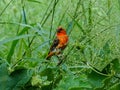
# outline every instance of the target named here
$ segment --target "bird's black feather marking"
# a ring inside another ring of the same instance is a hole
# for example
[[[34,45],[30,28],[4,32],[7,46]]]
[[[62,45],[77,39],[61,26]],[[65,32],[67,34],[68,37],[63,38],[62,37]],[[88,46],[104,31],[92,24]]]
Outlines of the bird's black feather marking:
[[[52,47],[51,45],[50,51],[54,51],[56,47],[59,43],[59,39],[56,38],[53,42]]]

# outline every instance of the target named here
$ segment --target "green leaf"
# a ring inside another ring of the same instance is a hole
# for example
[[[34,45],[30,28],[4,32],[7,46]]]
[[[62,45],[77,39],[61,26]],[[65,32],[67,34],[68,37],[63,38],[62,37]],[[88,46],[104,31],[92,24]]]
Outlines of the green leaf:
[[[9,42],[21,39],[33,36],[36,36],[32,34],[26,34],[24,35],[17,36],[10,38],[5,39],[1,41],[0,40],[0,45],[5,44]]]
[[[15,48],[19,40],[19,39],[29,37],[31,35],[26,34],[28,35],[21,35],[24,34],[29,28],[30,27],[25,27],[16,37],[4,40],[5,41],[7,42],[5,43],[12,41],[13,41],[9,52],[7,56],[7,59],[9,63],[10,63],[12,55],[13,55]]]
[[[113,70],[115,70],[115,71],[120,73],[120,62],[118,58],[114,58],[116,59],[113,59],[111,63],[113,63],[113,67],[112,65]]]
[[[21,90],[25,85],[31,78],[32,76],[32,72],[28,72],[28,70],[20,68],[19,69],[14,71],[9,75],[8,71],[7,66],[6,64],[2,64],[0,67],[0,89],[3,90]]]
[[[109,43],[110,45],[110,40],[108,40],[103,47],[100,52],[100,57],[104,59],[107,58],[110,53],[111,53],[110,47]]]
[[[91,87],[87,80],[85,75],[76,76],[76,77],[73,75],[68,75],[66,76],[67,75],[63,76],[62,80],[60,82],[56,88],[55,90],[75,90],[73,89],[78,90],[79,87],[79,90],[84,89],[82,88],[86,89],[90,89]]]
[[[0,70],[0,89],[2,90],[6,90],[7,86],[8,81],[7,83],[7,81],[9,77],[8,73],[7,66],[4,62],[2,65],[1,63]]]
[[[117,83],[116,83],[109,88],[109,90],[119,90],[120,88],[120,82],[119,82]]]
[[[32,76],[32,72],[29,72],[25,69],[21,69],[14,71],[9,77],[8,81],[8,85],[9,89],[16,89],[14,90],[19,89],[20,89],[24,87],[26,83],[30,80]],[[10,83],[11,82],[13,83]]]
[[[108,40],[103,47],[103,49],[105,52],[105,54],[109,54],[111,51],[110,52],[110,47],[109,43],[110,45],[110,40]]]
[[[101,75],[93,71],[89,74],[88,75],[88,80],[91,84],[91,85],[94,89],[103,87],[104,85],[104,80],[108,78],[107,76]]]
[[[40,76],[38,75],[34,76],[33,75],[31,82],[32,86],[37,86],[41,84],[42,84],[42,80]]]
[[[41,72],[41,76],[47,76],[47,80],[50,81],[54,80],[54,78],[53,69],[49,68],[45,69],[45,70]]]
[[[120,72],[120,63],[118,59],[119,58],[116,58],[114,59],[110,62],[107,64],[105,64],[107,65],[103,68],[102,73],[107,74],[113,74],[115,72],[117,74],[119,74]]]
[[[26,1],[38,3],[41,4],[41,2],[36,0],[28,0]]]
[[[57,86],[62,79],[63,77],[64,76],[60,75],[55,79],[54,83],[54,87],[58,87]]]

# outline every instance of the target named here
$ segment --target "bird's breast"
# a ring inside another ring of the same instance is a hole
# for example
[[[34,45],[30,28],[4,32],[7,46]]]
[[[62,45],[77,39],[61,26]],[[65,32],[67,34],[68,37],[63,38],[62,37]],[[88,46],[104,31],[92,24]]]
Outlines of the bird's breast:
[[[63,44],[67,44],[68,40],[68,36],[66,35],[62,35],[58,37],[58,38],[60,42],[60,44],[65,45]]]

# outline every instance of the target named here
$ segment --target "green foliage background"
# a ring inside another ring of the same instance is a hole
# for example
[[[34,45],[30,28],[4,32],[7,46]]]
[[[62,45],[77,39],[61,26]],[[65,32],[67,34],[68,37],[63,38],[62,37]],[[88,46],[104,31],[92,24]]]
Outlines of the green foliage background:
[[[0,3],[0,89],[3,90],[119,90],[120,86],[120,25],[120,0],[1,0]],[[52,57],[51,60],[46,62],[45,58],[48,52],[50,46],[54,38],[57,26],[61,26],[65,28],[69,36],[69,43],[67,47],[63,53],[62,63],[58,66],[57,65],[59,61],[57,57],[55,56]]]

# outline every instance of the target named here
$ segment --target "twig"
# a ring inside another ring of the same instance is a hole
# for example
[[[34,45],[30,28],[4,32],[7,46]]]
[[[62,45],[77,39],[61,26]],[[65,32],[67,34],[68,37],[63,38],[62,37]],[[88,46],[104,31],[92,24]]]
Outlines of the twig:
[[[77,13],[79,9],[81,1],[82,0],[79,0],[76,7],[74,15],[72,19],[72,22],[77,21],[75,20],[77,17]],[[71,29],[69,33],[69,35],[70,35],[73,29]],[[75,24],[76,23],[73,23],[73,28]]]
[[[52,13],[53,11],[52,16],[51,25],[50,29],[50,33],[49,37],[51,40],[51,35],[53,26],[53,22],[54,18],[55,8],[58,2],[58,0],[55,0],[54,3]],[[50,42],[49,43],[50,45]]]
[[[51,0],[51,1],[46,11],[43,16],[43,17],[40,22],[41,24],[45,18],[45,16],[47,13],[53,1],[54,0]]]

